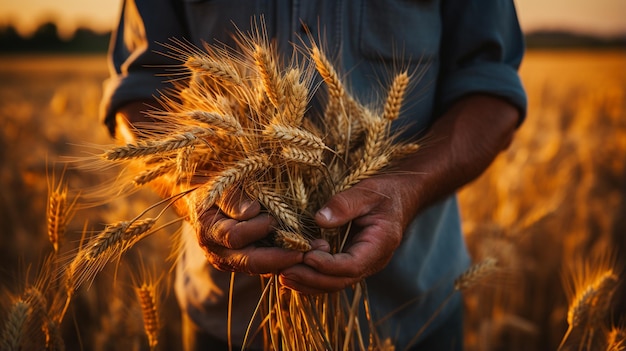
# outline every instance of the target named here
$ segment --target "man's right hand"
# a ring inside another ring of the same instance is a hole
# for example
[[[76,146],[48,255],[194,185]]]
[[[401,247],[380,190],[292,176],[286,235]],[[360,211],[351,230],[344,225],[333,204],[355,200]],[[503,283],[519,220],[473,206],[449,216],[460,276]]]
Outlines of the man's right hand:
[[[275,247],[258,246],[256,243],[270,234],[277,223],[275,219],[266,212],[261,210],[259,202],[251,200],[242,192],[237,192],[220,201],[217,206],[213,206],[206,210],[202,210],[203,206],[195,206],[195,211],[203,211],[197,214],[197,223],[192,223],[196,229],[199,245],[204,249],[208,262],[218,270],[240,272],[251,274],[259,274],[276,273],[303,262],[304,255],[302,252]]]

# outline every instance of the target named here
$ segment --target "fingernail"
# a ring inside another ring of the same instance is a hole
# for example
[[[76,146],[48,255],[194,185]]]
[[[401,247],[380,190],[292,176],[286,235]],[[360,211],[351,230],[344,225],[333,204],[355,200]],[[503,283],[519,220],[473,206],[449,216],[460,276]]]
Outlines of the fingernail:
[[[321,216],[324,221],[329,222],[331,221],[332,217],[332,212],[330,208],[326,207],[324,207],[318,211],[318,215]]]

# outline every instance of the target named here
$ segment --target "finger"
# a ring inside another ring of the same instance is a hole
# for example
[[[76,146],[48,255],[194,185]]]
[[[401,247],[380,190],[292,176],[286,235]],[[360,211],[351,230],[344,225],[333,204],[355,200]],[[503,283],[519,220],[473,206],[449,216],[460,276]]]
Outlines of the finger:
[[[279,277],[280,283],[286,287],[305,294],[314,294],[329,293],[339,291],[358,282],[362,278],[339,277],[326,275],[316,271],[307,265],[300,264],[289,268],[281,272]]]
[[[354,219],[369,213],[380,201],[380,194],[370,189],[366,186],[358,184],[352,188],[334,195],[330,199],[315,215],[315,220],[318,225],[323,228],[334,228],[345,224]]]
[[[319,250],[325,252],[330,252],[330,245],[326,240],[320,239],[315,239],[310,242],[311,248],[311,250]]]
[[[387,264],[392,255],[380,251],[378,247],[366,242],[356,242],[350,246],[346,252],[333,254],[319,250],[313,250],[306,253],[305,254],[303,263],[307,265],[319,273],[330,276],[349,278],[362,278],[373,274],[381,270]]]
[[[303,253],[298,251],[290,250],[274,247],[260,247],[248,246],[241,250],[234,250],[215,245],[209,247],[205,250],[207,259],[214,267],[222,271],[241,272],[251,274],[262,274],[275,273],[293,266],[302,262],[303,258]]]
[[[245,192],[238,188],[231,190],[224,196],[218,200],[217,204],[224,213],[229,217],[240,220],[247,220],[256,216],[260,213],[261,207],[260,203],[251,199]]]
[[[204,247],[216,244],[231,249],[240,249],[266,237],[273,229],[276,224],[275,219],[268,214],[262,214],[245,221],[241,221],[226,217],[222,215],[213,216],[210,220],[202,221],[202,227],[199,240],[200,244]]]

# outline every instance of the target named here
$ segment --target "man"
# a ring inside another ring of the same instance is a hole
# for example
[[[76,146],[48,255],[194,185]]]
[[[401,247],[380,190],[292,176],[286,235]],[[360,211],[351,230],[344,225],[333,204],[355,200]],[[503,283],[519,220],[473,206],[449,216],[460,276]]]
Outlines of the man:
[[[307,42],[306,30],[319,34],[329,56],[335,57],[354,94],[364,101],[399,62],[421,76],[409,94],[398,125],[406,128],[405,137],[425,136],[427,147],[395,165],[396,172],[370,178],[335,196],[315,216],[318,226],[331,229],[352,221],[356,231],[344,252],[330,255],[327,242],[316,241],[308,253],[253,245],[272,231],[272,219],[265,215],[258,203],[247,200],[224,204],[199,217],[202,222],[197,233],[187,230],[177,278],[177,296],[184,312],[187,331],[186,348],[198,349],[226,342],[225,320],[229,274],[213,268],[251,274],[279,273],[282,284],[292,289],[310,294],[337,291],[366,278],[374,319],[384,319],[378,332],[391,338],[398,350],[405,348],[450,292],[453,280],[467,267],[468,259],[460,228],[460,221],[454,191],[479,175],[502,149],[507,147],[526,110],[526,98],[516,71],[523,55],[523,41],[512,0],[327,1],[205,1],[129,0],[124,3],[122,16],[112,44],[112,77],[108,80],[103,104],[105,120],[111,131],[131,141],[133,137],[130,125],[143,120],[147,102],[164,87],[163,66],[174,64],[159,52],[170,38],[185,38],[200,46],[203,41],[236,46],[232,37],[235,27],[248,31],[252,17],[264,16],[267,33],[286,58],[294,52],[291,43]],[[426,350],[462,349],[462,305],[457,295],[433,320],[412,346]],[[246,323],[259,296],[258,279],[241,273],[236,279],[233,342],[241,344]]]

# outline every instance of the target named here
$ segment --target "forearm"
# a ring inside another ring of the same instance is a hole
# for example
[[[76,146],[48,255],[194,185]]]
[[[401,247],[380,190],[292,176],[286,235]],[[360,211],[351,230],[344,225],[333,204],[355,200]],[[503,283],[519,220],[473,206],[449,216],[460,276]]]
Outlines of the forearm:
[[[398,166],[405,182],[409,183],[405,189],[412,189],[413,193],[408,198],[412,201],[407,208],[412,212],[407,215],[411,218],[433,203],[451,194],[480,175],[501,151],[507,148],[511,141],[520,117],[518,109],[504,100],[488,95],[472,95],[460,99],[440,118],[435,122],[424,139],[423,148],[413,156],[401,161]]]
[[[150,108],[149,106],[154,104],[154,101],[150,100],[140,100],[128,103],[119,108],[115,115],[115,138],[121,143],[132,143],[136,142],[143,127],[148,123],[153,123],[157,121],[149,117],[147,113]]]

